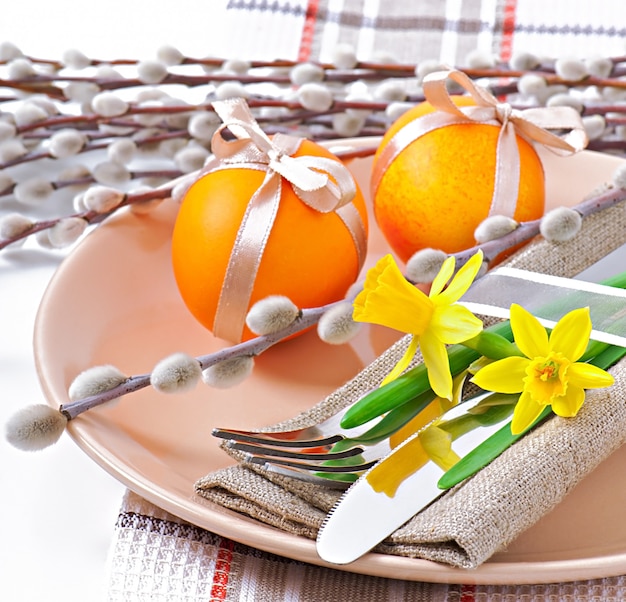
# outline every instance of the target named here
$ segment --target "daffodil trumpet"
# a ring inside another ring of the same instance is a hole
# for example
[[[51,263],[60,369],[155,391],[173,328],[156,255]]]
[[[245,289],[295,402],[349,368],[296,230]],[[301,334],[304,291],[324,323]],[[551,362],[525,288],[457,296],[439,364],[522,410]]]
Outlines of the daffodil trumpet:
[[[431,389],[425,364],[418,364],[387,384],[371,391],[352,406],[348,410],[341,420],[341,427],[346,428],[357,427],[399,407]],[[480,334],[472,338],[472,348],[461,344],[452,345],[448,349],[448,357],[451,375],[456,376],[466,369],[473,362],[483,355],[488,353],[495,359],[501,359],[504,347],[502,339],[506,340],[509,345],[512,334],[509,321],[497,323],[484,329]],[[488,346],[496,340],[492,338],[491,334],[498,335],[497,343],[489,350]]]
[[[438,483],[439,488],[448,489],[472,476],[487,465],[528,432],[553,414],[550,407],[546,406],[528,429],[521,433],[513,434],[510,422],[489,438],[466,455],[443,475]],[[626,355],[626,348],[614,346],[607,346],[604,350],[590,359],[589,363],[601,369],[608,369]]]
[[[370,392],[350,407],[343,417],[341,423],[342,428],[353,428],[364,424],[401,406],[421,394],[430,389],[426,363],[421,363],[407,370],[395,379]],[[450,372],[453,377],[464,370],[471,364],[481,357],[489,357],[493,359],[501,359],[507,355],[519,355],[519,351],[512,343],[512,333],[509,321],[504,321],[485,328],[477,335],[459,343],[449,346],[447,350]],[[586,361],[610,346],[592,339],[582,360]],[[626,271],[602,281],[603,285],[626,289]],[[502,338],[491,337],[492,333],[498,335]]]

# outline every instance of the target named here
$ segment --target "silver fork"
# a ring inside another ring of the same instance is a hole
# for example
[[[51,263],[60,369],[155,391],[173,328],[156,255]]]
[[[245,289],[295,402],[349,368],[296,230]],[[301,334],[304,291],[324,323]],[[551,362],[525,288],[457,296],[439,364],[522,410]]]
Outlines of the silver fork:
[[[373,427],[368,424],[351,429],[341,428],[340,422],[347,409],[342,410],[320,423],[302,429],[273,432],[263,432],[218,428],[213,429],[213,436],[224,439],[227,448],[241,451],[246,461],[261,465],[267,470],[302,480],[324,485],[328,487],[344,489],[389,452],[389,435],[418,413],[425,404],[424,398],[410,401],[401,424],[397,424],[381,434],[377,425],[382,425],[382,420]]]
[[[212,431],[213,436],[223,439],[228,448],[243,452],[246,461],[263,466],[266,470],[305,481],[320,484],[334,488],[345,489],[364,472],[390,451],[388,440],[368,439],[367,432],[371,427],[366,425],[352,429],[345,429],[339,425],[347,408],[333,415],[323,422],[297,430],[270,432],[263,432],[218,428]]]

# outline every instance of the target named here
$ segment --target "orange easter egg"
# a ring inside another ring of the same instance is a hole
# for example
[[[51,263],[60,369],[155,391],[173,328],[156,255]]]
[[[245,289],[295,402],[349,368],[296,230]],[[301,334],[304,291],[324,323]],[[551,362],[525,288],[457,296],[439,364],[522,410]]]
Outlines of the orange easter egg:
[[[375,218],[388,243],[402,261],[406,261],[417,251],[424,248],[434,248],[453,253],[475,246],[474,230],[488,216],[493,194],[496,165],[496,148],[500,127],[496,125],[473,123],[449,125],[433,130],[417,138],[404,148],[386,169],[373,196]],[[545,204],[545,180],[542,164],[534,148],[525,140],[517,135],[520,163],[520,178],[518,198],[514,217],[518,222],[536,219],[543,215]],[[430,102],[423,102],[405,113],[389,128],[382,140],[374,161],[374,170],[382,151],[396,133],[406,124],[434,110]],[[475,104],[469,96],[451,96],[453,101],[458,107]]]
[[[290,183],[283,179],[279,207],[259,265],[248,308],[259,300],[271,295],[283,295],[289,298],[300,308],[316,307],[341,299],[360,272],[359,258],[352,235],[339,215],[334,211],[322,213],[308,206],[296,196]],[[175,279],[184,303],[199,322],[212,332],[222,285],[238,231],[250,200],[260,186],[265,176],[264,172],[242,166],[210,172],[197,180],[185,194],[175,224],[172,240],[172,257]],[[320,156],[340,161],[335,156],[318,144],[304,140],[294,156]],[[353,202],[367,232],[367,213],[362,193],[358,190]],[[245,325],[241,341],[254,336]]]

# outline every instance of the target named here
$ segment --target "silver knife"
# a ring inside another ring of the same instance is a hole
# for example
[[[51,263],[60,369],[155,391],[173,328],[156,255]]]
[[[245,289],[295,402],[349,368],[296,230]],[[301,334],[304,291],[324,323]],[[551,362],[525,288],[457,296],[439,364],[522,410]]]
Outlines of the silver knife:
[[[365,473],[345,492],[327,517],[317,537],[317,552],[323,560],[336,564],[348,564],[369,551],[420,511],[439,497],[444,492],[436,485],[445,471],[432,461],[428,461],[414,473],[401,481],[394,495],[376,491],[369,480],[375,471],[385,471],[412,443],[426,429],[422,429],[407,439],[376,465]],[[511,415],[500,411],[497,420],[486,426],[479,426],[458,437],[452,444],[453,450],[461,457],[471,451],[510,421]],[[479,404],[483,404],[487,395],[482,395],[474,399],[462,403],[450,409],[436,421],[437,425],[449,425],[449,421],[469,418]]]

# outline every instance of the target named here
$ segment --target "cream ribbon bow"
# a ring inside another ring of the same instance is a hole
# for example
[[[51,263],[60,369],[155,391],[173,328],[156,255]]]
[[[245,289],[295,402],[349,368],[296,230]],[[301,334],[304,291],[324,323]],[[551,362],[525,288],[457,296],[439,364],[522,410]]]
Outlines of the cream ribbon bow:
[[[496,169],[493,195],[489,214],[514,215],[517,201],[520,175],[520,161],[516,134],[533,143],[538,143],[562,155],[575,154],[587,145],[587,138],[579,113],[570,107],[546,107],[517,110],[507,103],[502,103],[487,90],[477,85],[463,72],[456,70],[445,70],[429,74],[423,81],[423,89],[425,97],[437,111],[411,121],[397,132],[381,152],[372,174],[371,187],[373,198],[386,170],[400,153],[417,138],[429,132],[452,124],[469,123],[480,123],[499,126],[500,130],[496,150]],[[454,81],[470,94],[477,106],[457,107],[452,101],[446,85],[447,80]],[[566,131],[558,135],[548,130]]]
[[[264,180],[250,200],[238,231],[224,278],[212,329],[215,336],[234,342],[240,342],[259,265],[280,204],[283,179],[289,182],[298,198],[308,206],[321,213],[337,212],[352,236],[357,253],[359,270],[363,263],[366,251],[366,230],[359,213],[351,202],[356,193],[356,185],[348,169],[338,161],[323,157],[311,156],[292,156],[298,149],[303,139],[277,133],[272,140],[263,132],[243,99],[236,98],[212,103],[214,109],[223,122],[212,138],[212,150],[214,157],[203,170],[203,173],[232,168],[256,169],[265,172]],[[222,134],[227,129],[236,137],[227,141]]]

